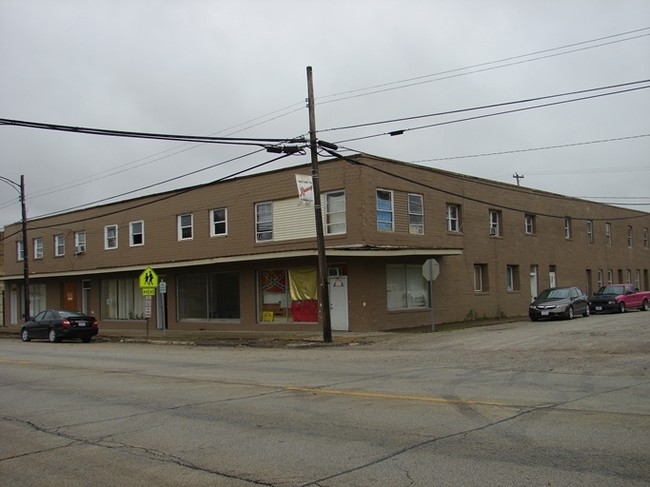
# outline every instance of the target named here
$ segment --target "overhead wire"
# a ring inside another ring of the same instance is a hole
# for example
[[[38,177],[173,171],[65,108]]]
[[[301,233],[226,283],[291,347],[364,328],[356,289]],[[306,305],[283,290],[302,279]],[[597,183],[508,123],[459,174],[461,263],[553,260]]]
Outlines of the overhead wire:
[[[650,85],[646,86],[629,88],[611,92],[592,95],[565,100],[540,104],[532,106],[500,111],[469,117],[424,125],[404,128],[388,132],[384,132],[336,141],[334,142],[341,144],[349,142],[363,140],[385,136],[390,136],[401,135],[407,132],[448,125],[498,116],[526,111],[530,110],[555,106],[598,98],[641,90],[650,88]],[[483,108],[478,107],[474,110],[479,110]],[[650,80],[644,81],[649,82]]]

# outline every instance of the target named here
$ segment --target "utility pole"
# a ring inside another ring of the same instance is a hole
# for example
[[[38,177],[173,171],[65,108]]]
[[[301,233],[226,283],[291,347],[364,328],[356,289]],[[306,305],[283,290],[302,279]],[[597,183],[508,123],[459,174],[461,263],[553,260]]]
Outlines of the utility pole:
[[[520,186],[520,179],[524,179],[524,175],[519,175],[517,172],[511,176],[517,180],[517,186]]]
[[[29,321],[30,317],[30,296],[29,275],[28,252],[27,222],[25,188],[24,175],[21,175],[20,182],[20,196],[21,204],[22,226],[22,235],[24,255],[24,264],[23,268],[24,274],[24,290],[25,322]]]
[[[323,340],[328,343],[332,342],[332,334],[330,314],[330,303],[328,277],[328,270],[326,258],[321,205],[318,161],[315,114],[312,69],[309,65],[307,68],[308,100],[310,146],[313,190],[317,241],[319,272],[319,282],[321,309],[320,316],[322,320],[323,332]]]
[[[0,176],[0,181],[2,181],[13,187],[15,190],[19,192],[20,197],[22,220],[21,218],[22,226],[23,261],[24,285],[24,302],[25,312],[24,314],[25,322],[30,319],[30,299],[29,276],[28,251],[27,224],[25,186],[24,175],[21,175],[20,184],[5,177]]]

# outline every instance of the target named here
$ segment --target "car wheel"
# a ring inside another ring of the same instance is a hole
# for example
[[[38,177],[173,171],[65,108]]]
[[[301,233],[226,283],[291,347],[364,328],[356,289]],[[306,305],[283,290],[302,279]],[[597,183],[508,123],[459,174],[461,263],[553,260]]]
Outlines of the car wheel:
[[[21,337],[23,342],[28,342],[32,339],[31,338],[27,329],[23,329],[21,333]]]
[[[567,318],[570,320],[574,318],[574,311],[573,306],[569,306],[568,310],[567,311]]]
[[[590,309],[588,305],[587,307],[586,305],[585,310],[583,314],[583,317],[589,317],[590,315]]]
[[[625,313],[626,311],[626,307],[624,302],[620,302],[618,308],[620,313]]]
[[[48,336],[49,341],[53,343],[60,341],[59,337],[58,337],[54,328],[53,328],[51,329],[50,330]]]
[[[641,311],[648,311],[649,307],[649,304],[647,299],[645,299],[642,304],[641,308]]]

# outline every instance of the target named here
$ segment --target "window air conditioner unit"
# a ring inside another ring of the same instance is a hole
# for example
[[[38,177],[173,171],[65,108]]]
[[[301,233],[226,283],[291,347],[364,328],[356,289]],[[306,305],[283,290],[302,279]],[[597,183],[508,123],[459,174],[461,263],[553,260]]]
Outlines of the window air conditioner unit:
[[[491,228],[490,226],[490,236],[496,236],[497,234],[497,228],[492,226]]]
[[[75,245],[74,254],[77,255],[84,254],[85,252],[85,246],[83,245],[77,245],[76,247]]]

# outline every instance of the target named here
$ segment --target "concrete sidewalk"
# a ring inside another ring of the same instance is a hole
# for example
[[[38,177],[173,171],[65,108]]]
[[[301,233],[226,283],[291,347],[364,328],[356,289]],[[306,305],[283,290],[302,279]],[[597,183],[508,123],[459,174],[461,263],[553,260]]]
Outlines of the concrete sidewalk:
[[[196,346],[243,346],[269,348],[332,346],[354,346],[373,343],[389,339],[398,334],[391,332],[332,332],[332,343],[323,342],[323,332],[285,331],[224,331],[202,330],[183,330],[133,329],[104,329],[100,327],[99,334],[92,340],[100,342],[142,343]],[[20,339],[21,326],[17,325],[0,326],[0,338],[13,338]]]

